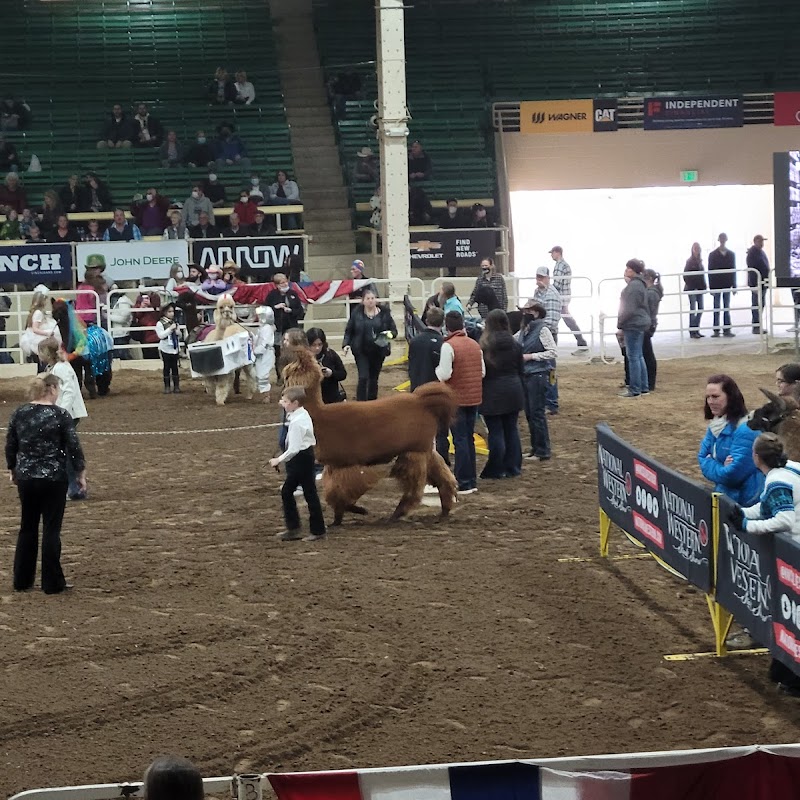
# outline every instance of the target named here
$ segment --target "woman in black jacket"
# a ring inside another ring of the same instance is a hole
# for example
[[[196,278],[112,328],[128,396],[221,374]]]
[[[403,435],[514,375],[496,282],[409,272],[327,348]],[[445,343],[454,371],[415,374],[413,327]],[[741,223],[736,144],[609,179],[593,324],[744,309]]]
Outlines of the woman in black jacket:
[[[483,399],[480,409],[488,430],[489,457],[480,477],[484,479],[495,479],[520,476],[521,472],[522,450],[518,427],[518,414],[524,407],[524,399],[522,377],[523,364],[522,347],[512,336],[507,315],[502,309],[494,309],[485,318],[486,326],[480,341],[486,367],[486,372],[483,382]]]
[[[307,331],[307,338],[310,349],[315,356],[322,370],[323,378],[321,385],[322,402],[325,404],[342,402],[346,397],[339,383],[347,378],[347,372],[338,354],[328,346],[326,335],[321,328],[312,328]]]
[[[699,330],[704,304],[704,294],[708,289],[699,243],[695,242],[692,246],[690,256],[685,265],[684,272],[684,290],[688,293],[690,310],[690,338],[697,339],[704,337]]]
[[[357,400],[377,400],[378,390],[378,380],[384,360],[390,353],[389,340],[397,336],[397,328],[387,305],[379,305],[374,291],[367,289],[363,293],[361,305],[351,314],[346,327],[343,342],[343,351],[347,354],[351,349],[358,369]]]

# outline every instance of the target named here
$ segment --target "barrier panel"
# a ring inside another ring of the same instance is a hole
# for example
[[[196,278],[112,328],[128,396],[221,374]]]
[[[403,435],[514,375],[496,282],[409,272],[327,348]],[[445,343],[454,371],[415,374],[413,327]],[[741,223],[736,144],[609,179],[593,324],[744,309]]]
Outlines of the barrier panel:
[[[710,491],[637,450],[619,437],[605,424],[597,425],[598,487],[601,512],[601,555],[607,556],[610,525],[611,521],[643,545],[677,574],[707,593],[713,591],[713,557],[712,524],[714,513],[712,495]]]
[[[292,255],[299,256],[305,262],[308,247],[307,236],[280,236],[265,238],[196,239],[191,242],[191,261],[205,269],[212,264],[222,265],[226,260],[232,260],[241,268],[243,273],[262,281],[270,279],[273,273],[281,268],[287,258]]]
[[[775,557],[775,578],[773,598],[773,643],[771,649],[772,656],[800,675],[800,542],[784,533],[774,537]]]

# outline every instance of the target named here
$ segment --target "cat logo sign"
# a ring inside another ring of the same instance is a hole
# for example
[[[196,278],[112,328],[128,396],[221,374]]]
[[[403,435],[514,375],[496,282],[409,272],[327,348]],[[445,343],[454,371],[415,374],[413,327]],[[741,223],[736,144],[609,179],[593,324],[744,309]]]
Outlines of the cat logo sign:
[[[593,132],[594,105],[592,100],[558,100],[556,101],[529,101],[520,103],[520,131],[525,134]]]

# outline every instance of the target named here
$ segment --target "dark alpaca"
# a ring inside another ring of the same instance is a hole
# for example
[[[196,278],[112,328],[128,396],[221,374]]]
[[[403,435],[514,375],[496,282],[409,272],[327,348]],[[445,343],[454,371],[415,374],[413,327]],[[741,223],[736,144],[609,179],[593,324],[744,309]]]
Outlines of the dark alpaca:
[[[283,371],[285,386],[303,386],[307,392],[306,407],[314,422],[317,460],[325,466],[323,481],[326,502],[334,509],[334,525],[340,524],[346,510],[356,511],[356,501],[383,477],[385,472],[376,466],[394,462],[389,474],[401,484],[403,494],[391,518],[398,519],[420,504],[426,482],[439,489],[442,516],[448,516],[455,502],[457,486],[455,479],[443,460],[432,447],[439,424],[450,424],[456,403],[451,390],[443,384],[427,384],[411,394],[399,394],[373,401],[323,405],[320,392],[321,372],[314,356],[307,349],[300,349]]]
[[[800,404],[794,397],[782,397],[762,388],[762,392],[767,398],[769,402],[753,412],[748,424],[751,429],[763,432],[773,432],[781,439],[788,457],[795,461],[800,460]]]
[[[198,341],[203,341],[210,331],[214,329],[214,325],[202,323],[198,311],[196,297],[190,292],[182,292],[175,302],[176,308],[183,314],[183,323],[186,327],[187,331],[187,344],[192,344]]]

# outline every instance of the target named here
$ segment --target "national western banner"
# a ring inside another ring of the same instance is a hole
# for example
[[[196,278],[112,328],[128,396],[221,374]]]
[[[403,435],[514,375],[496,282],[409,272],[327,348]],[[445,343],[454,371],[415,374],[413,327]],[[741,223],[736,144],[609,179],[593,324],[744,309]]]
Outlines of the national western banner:
[[[644,130],[664,130],[733,127],[742,127],[743,121],[742,96],[666,96],[644,98]]]
[[[779,126],[796,126],[800,125],[800,92],[776,92],[774,95],[774,125]]]
[[[489,228],[455,230],[439,229],[410,232],[410,253],[411,267],[432,267],[446,269],[453,269],[460,266],[469,267],[478,267],[482,259],[495,256],[497,237],[496,230]]]
[[[290,255],[298,255],[305,263],[305,239],[301,236],[262,237],[217,239],[197,239],[192,242],[192,261],[205,269],[212,264],[221,265],[228,260],[232,260],[242,269],[243,273],[252,275],[256,280],[269,279],[274,272],[280,270]]]
[[[617,130],[616,116],[617,104],[616,98],[602,99],[538,101],[525,101],[520,103],[520,131],[524,134],[593,132]]]
[[[106,261],[105,278],[110,283],[119,280],[141,280],[149,278],[155,280],[167,280],[172,264],[179,263],[185,265],[188,259],[188,242],[181,240],[166,240],[159,242],[138,241],[124,242],[91,242],[76,244],[76,264],[79,281],[83,278],[84,266],[89,255],[102,255]]]
[[[29,286],[57,281],[72,284],[73,276],[72,246],[68,244],[45,244],[41,245],[24,244],[0,247],[0,284],[15,284]]]
[[[712,532],[712,495],[707,489],[659,463],[620,438],[605,423],[596,427],[597,441],[598,488],[600,506],[615,524],[641,543],[664,563],[704,591],[711,590],[713,549]]]
[[[800,675],[800,542],[785,534],[774,536],[775,566],[775,587],[772,618],[774,638],[771,649],[772,655]]]

